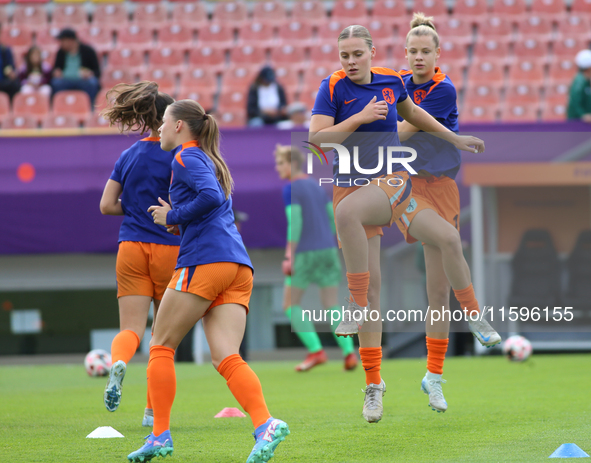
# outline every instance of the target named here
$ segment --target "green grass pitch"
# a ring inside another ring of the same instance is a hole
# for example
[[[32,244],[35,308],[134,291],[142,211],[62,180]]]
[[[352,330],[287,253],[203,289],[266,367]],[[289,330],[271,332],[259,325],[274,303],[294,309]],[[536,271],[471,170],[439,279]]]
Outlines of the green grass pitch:
[[[260,377],[271,414],[289,423],[291,435],[277,448],[273,462],[543,462],[561,443],[575,443],[591,455],[590,357],[586,355],[534,355],[527,363],[514,364],[501,357],[446,359],[444,393],[450,409],[444,414],[436,414],[427,405],[428,399],[419,389],[425,370],[425,359],[385,361],[381,370],[387,386],[384,417],[379,424],[367,424],[362,417],[364,376],[361,370],[344,373],[340,362],[331,362],[306,373],[295,373],[291,362],[253,363],[252,367]],[[9,462],[125,462],[127,454],[139,448],[150,429],[141,427],[146,390],[144,365],[130,364],[124,383],[122,403],[117,412],[107,413],[101,401],[106,378],[88,378],[82,365],[0,367],[0,425],[3,441],[0,453]],[[173,456],[152,461],[189,462],[244,462],[254,443],[250,418],[212,418],[224,407],[238,407],[220,375],[209,365],[177,364],[177,393],[172,412],[171,430],[175,448]],[[112,426],[124,435],[123,439],[87,439],[86,435],[99,426]]]

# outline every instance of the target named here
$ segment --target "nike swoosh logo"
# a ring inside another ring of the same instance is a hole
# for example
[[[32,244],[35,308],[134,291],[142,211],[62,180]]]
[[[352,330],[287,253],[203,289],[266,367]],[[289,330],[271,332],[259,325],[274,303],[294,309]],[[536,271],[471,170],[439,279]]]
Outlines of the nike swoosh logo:
[[[347,101],[346,99],[344,103],[346,104],[344,105],[346,105],[356,100],[357,98]]]
[[[487,342],[489,341],[491,336],[486,337],[484,336],[478,331],[478,333],[482,338],[485,341],[483,342]]]
[[[376,367],[374,366],[370,368],[364,368],[365,371],[368,371]]]

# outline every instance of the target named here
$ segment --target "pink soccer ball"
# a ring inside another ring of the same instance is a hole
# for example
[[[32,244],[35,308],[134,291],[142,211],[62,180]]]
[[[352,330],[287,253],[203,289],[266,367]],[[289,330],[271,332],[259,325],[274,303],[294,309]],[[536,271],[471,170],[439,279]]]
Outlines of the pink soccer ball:
[[[522,336],[518,335],[515,335],[510,337],[504,342],[503,347],[503,353],[507,356],[509,360],[517,362],[522,362],[528,359],[531,355],[533,351],[532,345],[529,340]]]
[[[86,356],[84,361],[85,369],[89,376],[104,376],[108,375],[112,364],[111,355],[106,351],[102,349],[96,349],[89,352]]]

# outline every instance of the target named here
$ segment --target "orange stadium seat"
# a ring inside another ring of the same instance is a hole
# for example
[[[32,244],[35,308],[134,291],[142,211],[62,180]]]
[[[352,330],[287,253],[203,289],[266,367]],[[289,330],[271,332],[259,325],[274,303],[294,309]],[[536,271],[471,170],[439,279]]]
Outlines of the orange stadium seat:
[[[52,16],[52,26],[60,28],[66,27],[87,26],[89,21],[88,15],[83,5],[69,4],[55,4]]]
[[[11,129],[37,129],[39,122],[35,117],[29,115],[23,114],[25,115],[15,115],[4,120],[2,124],[2,129],[6,130]]]
[[[449,14],[446,6],[446,2],[439,1],[435,0],[414,0],[413,10],[425,13],[426,16],[433,16],[436,21],[440,20],[444,20]]]
[[[449,61],[464,61],[467,63],[468,54],[467,53],[467,47],[464,41],[457,41],[448,38],[442,41],[440,45],[441,51],[440,60]]]
[[[125,3],[118,3],[114,4],[97,4],[92,19],[92,24],[115,31],[128,26],[129,24],[129,16]]]
[[[531,11],[532,15],[539,16],[546,18],[553,22],[557,22],[567,16],[566,8],[566,4],[564,0],[532,0],[531,7]]]
[[[248,89],[254,82],[261,68],[259,65],[254,66],[232,66],[223,72],[222,77],[222,92],[235,90],[236,91],[240,91]]]
[[[14,116],[28,116],[33,117],[36,121],[40,121],[49,113],[50,107],[50,100],[48,95],[37,93],[24,94],[19,92],[13,98],[12,106],[13,108],[12,112]]]
[[[322,81],[338,69],[337,65],[333,66],[325,62],[323,66],[308,67],[304,69],[302,83],[303,88],[308,89],[313,89],[318,90]]]
[[[159,91],[166,93],[172,96],[176,95],[176,77],[174,71],[165,66],[151,66],[140,75],[140,80],[146,80],[158,83]]]
[[[487,17],[488,9],[487,0],[456,0],[453,9],[453,17],[467,22],[473,24],[479,24]]]
[[[33,36],[32,32],[28,27],[22,26],[14,26],[8,26],[2,27],[0,42],[4,45],[9,46],[13,48],[18,47],[30,47],[33,42]]]
[[[186,89],[187,90],[182,89],[179,92],[177,100],[188,99],[193,100],[197,102],[203,107],[206,112],[210,112],[214,106],[214,93],[206,91],[201,91],[198,89],[194,90]]]
[[[266,52],[265,48],[249,45],[245,45],[233,48],[230,52],[230,63],[236,65],[246,65],[254,63],[264,63],[266,60]]]
[[[223,24],[230,25],[236,28],[241,26],[247,22],[248,16],[247,8],[245,3],[241,1],[230,1],[228,2],[216,2],[214,7],[212,19]]]
[[[576,38],[572,38],[563,38],[554,42],[552,47],[553,55],[553,59],[574,59],[576,55],[579,51],[583,49],[588,48],[588,44],[583,40]]]
[[[543,62],[548,61],[549,53],[547,42],[531,38],[528,38],[522,41],[520,40],[514,44],[514,53],[516,61],[520,61],[523,59],[537,59]]]
[[[172,21],[175,23],[182,24],[190,28],[195,31],[200,29],[208,24],[208,16],[203,2],[188,3],[182,2],[174,4],[172,11]]]
[[[306,0],[304,1],[300,1],[294,2],[291,14],[291,20],[304,23],[313,26],[323,26],[327,20],[327,14],[325,9],[324,2],[317,0]]]
[[[318,91],[318,87],[314,89],[306,89],[304,88],[299,94],[299,101],[305,104],[308,108],[312,109],[314,106],[316,98]]]
[[[299,92],[297,89],[291,88],[285,88],[286,99],[288,105],[292,103],[292,102],[299,101]]]
[[[567,105],[562,103],[544,103],[542,106],[541,120],[545,122],[556,121],[562,121],[566,120],[567,112]]]
[[[101,75],[101,82],[102,88],[107,90],[111,88],[115,85],[122,82],[131,83],[136,81],[135,75],[128,70],[124,68],[112,68],[108,67],[103,69]]]
[[[253,46],[263,47],[269,49],[277,44],[277,40],[274,36],[274,25],[270,23],[260,22],[256,21],[256,22],[247,23],[240,28],[238,34],[238,46],[252,45]],[[287,25],[282,26],[287,28]]]
[[[464,104],[464,106],[459,113],[460,122],[467,122],[480,123],[484,122],[488,123],[497,121],[498,107],[491,105],[478,104],[472,105]]]
[[[455,86],[458,91],[462,90],[465,86],[464,77],[464,73],[466,65],[466,60],[464,59],[456,61],[450,60],[446,60],[442,59],[437,63],[442,73],[446,74],[451,80]],[[409,67],[406,61],[402,66],[404,69]]]
[[[222,111],[218,112],[216,119],[220,127],[232,127],[237,128],[246,126],[247,119],[246,116],[246,106],[245,108]]]
[[[17,5],[12,16],[12,25],[21,26],[25,26],[33,28],[48,26],[49,22],[47,12],[44,6],[40,5]]]
[[[368,22],[368,13],[366,3],[364,0],[343,0],[334,2],[331,14],[331,19],[350,23],[354,20],[354,24],[364,24]]]
[[[501,112],[501,122],[507,122],[518,123],[537,122],[538,120],[539,104],[530,104],[528,105],[503,105]]]
[[[138,26],[136,23],[118,30],[117,35],[117,47],[121,46],[146,51],[153,48],[153,33],[151,29],[143,26]]]
[[[382,47],[388,47],[401,46],[403,49],[401,41],[392,24],[377,18],[371,20],[367,26],[374,42],[379,44]],[[332,43],[337,44],[336,40]]]
[[[549,66],[548,79],[549,83],[553,84],[557,84],[562,83],[570,84],[578,71],[577,67],[573,60],[569,58],[565,59],[556,59],[551,61]]]
[[[550,19],[536,15],[532,15],[518,23],[518,40],[521,41],[528,39],[533,39],[547,43],[551,42],[553,38],[553,28]]]
[[[0,91],[0,119],[3,119],[9,114],[10,110],[10,100],[7,94],[3,92]]]
[[[105,27],[93,25],[88,28],[82,28],[78,33],[79,39],[84,42],[91,45],[99,54],[104,54],[109,52],[114,48],[113,29],[109,27]]]
[[[230,111],[234,109],[242,108],[246,109],[247,99],[247,91],[229,91],[225,91],[220,93],[217,107],[218,111]]]
[[[181,74],[180,79],[180,92],[195,91],[207,92],[213,94],[217,91],[217,78],[213,71],[209,69],[200,67],[196,67],[191,69],[187,72]]]
[[[298,68],[293,68],[289,66],[278,66],[274,68],[276,76],[276,78],[280,84],[284,86],[287,91],[288,88],[294,91],[299,90],[300,82],[300,77]]]
[[[539,104],[541,99],[540,92],[540,87],[536,85],[519,84],[517,85],[509,86],[506,91],[505,104],[508,105],[518,105]]]
[[[310,60],[313,65],[329,63],[338,63],[339,57],[339,53],[337,43],[335,40],[334,44],[328,43],[319,44],[319,46],[312,48],[310,52]]]
[[[57,52],[56,50],[49,50],[44,48],[41,51],[42,60],[52,66],[54,65]]]
[[[95,98],[94,111],[95,113],[99,113],[101,111],[106,107],[107,107],[107,93],[109,89],[104,89],[104,88],[99,91],[99,92]]]
[[[46,116],[42,122],[42,128],[48,129],[67,128],[80,128],[80,122],[75,116],[64,114],[56,115],[50,114]]]
[[[539,87],[543,84],[544,78],[544,68],[542,63],[535,59],[526,59],[522,60],[517,60],[509,69],[509,85],[529,84],[538,86]]]
[[[108,55],[108,67],[118,69],[126,69],[133,74],[138,74],[144,71],[146,67],[144,52],[133,48],[116,48]]]
[[[166,68],[174,74],[179,74],[185,71],[187,67],[185,63],[185,51],[181,49],[168,47],[158,47],[160,48],[153,49],[148,52],[148,62],[150,67],[162,68]]]
[[[60,31],[61,28],[52,26],[47,28],[42,28],[35,31],[35,42],[42,50],[46,50],[57,51],[59,48],[59,42],[56,38]],[[81,31],[86,29],[83,27],[75,28],[75,29],[80,39],[81,37]]]
[[[471,84],[486,85],[494,86],[494,87],[499,88],[504,86],[504,60],[498,60],[482,58],[478,58],[473,61],[469,69],[469,77]]]
[[[512,27],[511,22],[502,15],[488,16],[479,26],[477,40],[485,39],[486,40],[492,40],[505,41],[511,43],[513,42]]]
[[[292,67],[297,67],[303,69],[305,66],[305,50],[303,47],[286,44],[280,47],[273,48],[271,51],[270,60],[273,66],[284,65],[288,65]]]
[[[492,14],[504,17],[513,23],[517,23],[526,18],[528,14],[527,9],[526,0],[497,0],[493,2],[492,10]]]
[[[335,20],[331,20],[322,27],[318,29],[317,43],[324,43],[335,44],[341,31],[349,24],[344,22]]]
[[[505,63],[509,63],[509,46],[507,42],[494,39],[481,39],[476,41],[473,51],[473,55],[474,59],[494,59]]]
[[[0,23],[5,24],[7,24],[9,19],[9,17],[7,7],[5,7],[1,5],[4,2],[0,1],[0,19]]]
[[[168,19],[168,14],[166,6],[162,3],[138,3],[133,14],[133,23],[144,28],[148,28],[155,31],[165,25]]]
[[[89,128],[109,128],[109,122],[101,116],[99,112],[96,111],[90,115],[84,122],[84,127]]]
[[[464,103],[472,105],[490,105],[495,106],[500,104],[500,91],[498,87],[487,85],[480,85],[478,84],[468,87],[464,95]]]
[[[205,68],[211,72],[220,72],[227,67],[225,55],[225,49],[220,49],[213,46],[203,46],[194,48],[189,51],[189,67],[198,67]]]
[[[565,105],[568,103],[569,93],[569,84],[561,83],[552,83],[554,84],[549,84],[544,87],[544,102],[551,104],[561,104]]]
[[[285,7],[285,2],[276,0],[271,1],[267,0],[268,1],[259,1],[255,2],[253,12],[253,21],[268,24],[275,26],[283,23],[287,21],[287,13]]]
[[[410,17],[404,0],[376,0],[373,5],[372,12],[372,18],[375,20],[379,20],[386,24],[397,27],[399,35],[401,35],[409,29]]]
[[[467,45],[472,44],[473,40],[473,33],[472,26],[470,22],[459,19],[452,17],[443,19],[435,18],[434,24],[436,28],[441,41],[444,42],[451,38],[458,43],[463,43]]]
[[[313,26],[309,23],[295,20],[289,22],[283,27],[279,28],[278,35],[279,45],[287,45],[310,46],[314,45],[313,32]],[[319,30],[330,28],[330,23]],[[334,38],[335,42],[338,35],[338,31]]]
[[[571,37],[577,38],[581,40],[591,40],[591,25],[589,19],[581,16],[570,15],[557,22],[558,24],[556,34],[558,40],[562,40]]]
[[[579,16],[586,16],[587,18],[591,18],[591,0],[573,0],[571,4],[571,14]]]
[[[218,48],[231,49],[234,45],[234,34],[231,26],[225,23],[214,22],[199,30],[198,42],[202,46],[209,46]]]
[[[86,92],[78,90],[68,90],[66,91],[60,91],[53,96],[52,111],[52,115],[72,115],[82,122],[88,117],[91,111],[91,104],[89,96]]]

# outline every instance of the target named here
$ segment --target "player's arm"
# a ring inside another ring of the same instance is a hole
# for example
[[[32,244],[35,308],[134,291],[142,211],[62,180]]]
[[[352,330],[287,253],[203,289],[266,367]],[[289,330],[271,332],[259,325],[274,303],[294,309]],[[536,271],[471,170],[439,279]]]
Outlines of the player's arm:
[[[483,153],[485,148],[484,143],[480,138],[469,136],[461,136],[451,131],[437,121],[427,112],[412,102],[410,98],[406,98],[405,100],[397,104],[397,111],[403,119],[423,131],[428,132],[437,137],[446,140],[461,150],[468,151],[475,153]]]
[[[400,141],[402,142],[407,140],[420,130],[416,127],[405,120],[397,123],[397,129],[399,136]]]
[[[106,184],[100,201],[100,210],[103,215],[124,215],[124,212],[121,203],[120,197],[123,191],[122,186],[119,182],[109,179]]]

